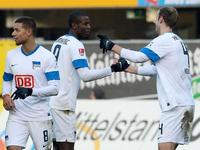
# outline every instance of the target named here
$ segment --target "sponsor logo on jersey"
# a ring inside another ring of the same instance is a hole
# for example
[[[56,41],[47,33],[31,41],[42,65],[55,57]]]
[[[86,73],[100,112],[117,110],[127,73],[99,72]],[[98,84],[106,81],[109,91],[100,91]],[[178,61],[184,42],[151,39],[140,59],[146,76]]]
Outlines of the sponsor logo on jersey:
[[[13,67],[17,65],[18,64],[11,64],[11,67]]]
[[[34,88],[34,77],[31,75],[15,75],[15,81],[16,87],[21,87],[30,88]]]
[[[32,68],[34,69],[42,67],[41,66],[41,62],[39,61],[32,61]]]
[[[79,53],[82,57],[84,55],[85,49],[81,48],[79,48]]]

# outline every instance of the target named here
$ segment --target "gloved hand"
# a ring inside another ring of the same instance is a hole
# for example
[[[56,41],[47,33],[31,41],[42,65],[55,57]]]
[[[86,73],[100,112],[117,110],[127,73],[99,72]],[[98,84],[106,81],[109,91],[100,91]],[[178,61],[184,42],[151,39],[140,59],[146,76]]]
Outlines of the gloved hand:
[[[112,50],[112,47],[116,44],[114,43],[110,40],[109,39],[106,35],[97,35],[97,36],[100,40],[100,45],[99,45],[102,50],[103,48],[103,53],[106,53],[108,50]]]
[[[12,94],[11,98],[14,100],[20,98],[21,99],[25,99],[27,97],[32,95],[32,90],[33,92],[32,88],[17,87],[16,91]]]
[[[111,67],[112,72],[119,72],[123,71],[128,68],[130,64],[127,63],[129,62],[125,61],[127,60],[121,57],[116,64],[112,64]]]

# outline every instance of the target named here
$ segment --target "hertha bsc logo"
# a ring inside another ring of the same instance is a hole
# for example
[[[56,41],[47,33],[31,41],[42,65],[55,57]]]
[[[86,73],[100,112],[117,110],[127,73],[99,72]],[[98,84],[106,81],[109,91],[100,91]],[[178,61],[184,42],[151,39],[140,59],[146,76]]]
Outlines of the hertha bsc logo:
[[[32,68],[34,69],[42,67],[41,66],[41,62],[39,61],[32,61]]]

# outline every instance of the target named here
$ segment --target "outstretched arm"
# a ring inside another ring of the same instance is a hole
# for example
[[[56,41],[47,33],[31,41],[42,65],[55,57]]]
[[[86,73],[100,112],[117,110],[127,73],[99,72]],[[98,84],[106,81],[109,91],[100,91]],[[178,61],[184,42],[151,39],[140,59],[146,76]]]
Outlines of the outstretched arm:
[[[113,64],[109,67],[108,67],[101,69],[90,69],[87,67],[77,69],[79,75],[81,79],[85,82],[91,81],[94,80],[103,78],[112,74],[112,72],[119,72],[123,71],[128,68],[129,64],[128,63],[124,58],[120,58],[117,62]]]
[[[77,71],[82,81],[83,80],[85,82],[93,81],[94,80],[103,78],[107,76],[109,76],[113,73],[112,72],[110,67],[108,67],[101,69],[90,69],[87,67],[83,67],[85,68],[81,68],[77,69]]]
[[[145,62],[149,60],[149,59],[145,54],[141,52],[128,49],[126,49],[116,44],[110,40],[107,36],[103,35],[98,35],[98,36],[100,39],[100,48],[103,49],[103,53],[107,52],[108,50],[112,51],[116,53],[122,57],[129,60],[129,61],[137,63],[140,62]]]
[[[152,76],[157,74],[157,71],[155,66],[153,65],[147,65],[141,66],[139,67],[130,65],[125,71],[129,73],[140,75],[147,76]]]

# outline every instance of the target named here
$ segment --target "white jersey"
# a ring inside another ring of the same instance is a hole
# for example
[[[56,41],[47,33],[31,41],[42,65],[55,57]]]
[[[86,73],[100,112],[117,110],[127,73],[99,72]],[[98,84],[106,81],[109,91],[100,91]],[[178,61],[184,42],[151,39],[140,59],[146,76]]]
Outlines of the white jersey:
[[[159,102],[161,107],[162,111],[166,111],[171,109],[175,107],[176,106],[183,106],[194,105],[194,101],[193,99],[192,92],[191,77],[189,67],[189,57],[187,48],[183,41],[175,34],[173,33],[166,33],[164,34],[159,36],[151,41],[146,47],[141,49],[141,53],[142,52],[148,56],[151,61],[155,64],[157,71],[157,90]]]
[[[88,67],[88,61],[85,53],[85,49],[82,43],[77,39],[73,36],[68,35],[64,35],[55,41],[52,47],[52,51],[55,56],[56,56],[59,70],[60,77],[59,94],[56,96],[52,96],[50,104],[52,108],[55,108],[61,110],[68,110],[75,111],[77,95],[79,90],[80,84],[81,79],[76,69],[87,67]]]
[[[55,56],[49,51],[43,47],[38,45],[31,53],[25,53],[21,46],[15,49],[8,52],[5,70],[3,78],[3,95],[9,93],[13,93],[16,87],[33,88],[32,96],[29,96],[23,100],[22,99],[18,99],[14,101],[16,107],[13,111],[9,111],[9,119],[19,119],[27,121],[39,121],[51,119],[49,111],[49,102],[50,98],[49,97],[54,92],[48,92],[56,89],[51,87],[55,87],[59,79],[59,74],[57,69]],[[40,93],[44,93],[41,96]],[[10,87],[9,85],[10,82]]]

